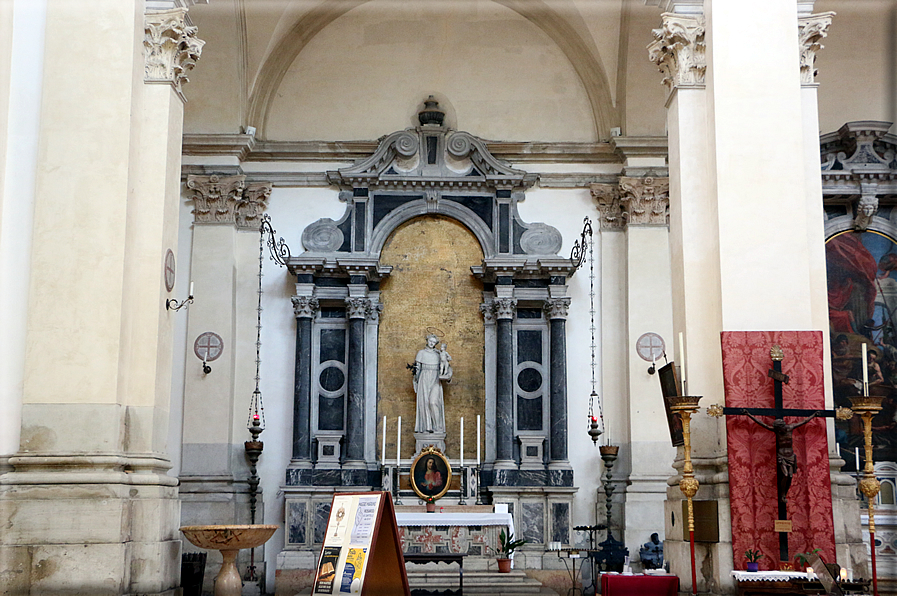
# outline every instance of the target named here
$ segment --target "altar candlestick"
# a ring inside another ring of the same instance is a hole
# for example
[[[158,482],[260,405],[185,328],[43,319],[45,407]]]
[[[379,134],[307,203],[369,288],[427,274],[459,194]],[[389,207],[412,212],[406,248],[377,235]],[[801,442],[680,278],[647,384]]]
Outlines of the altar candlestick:
[[[863,395],[868,397],[868,365],[867,344],[864,342],[862,345],[862,357],[863,391]]]
[[[682,387],[682,392],[684,396],[686,393],[686,370],[685,363],[686,365],[684,346],[684,333],[680,331],[678,338],[679,342],[680,362],[681,379]]]
[[[397,433],[397,441],[396,462],[396,466],[399,467],[400,465],[401,438],[401,433],[402,419],[399,415],[397,425],[398,428]]]
[[[480,462],[480,432],[481,434],[480,427],[480,415],[478,414],[476,418],[477,422],[477,465],[479,468]]]
[[[464,462],[464,419],[465,418],[461,417],[460,422],[460,466],[463,470]]]
[[[381,465],[385,466],[386,458],[386,436],[387,418],[385,415],[383,418],[382,442],[381,455]]]

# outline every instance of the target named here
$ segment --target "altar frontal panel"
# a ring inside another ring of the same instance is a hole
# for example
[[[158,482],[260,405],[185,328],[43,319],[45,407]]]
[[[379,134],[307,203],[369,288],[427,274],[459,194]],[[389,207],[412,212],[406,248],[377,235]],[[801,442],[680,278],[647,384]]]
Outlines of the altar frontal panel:
[[[724,383],[726,406],[734,408],[771,408],[775,407],[774,380],[767,375],[772,365],[769,349],[776,344],[783,349],[782,372],[791,379],[783,388],[783,408],[825,409],[823,370],[823,336],[821,331],[731,331],[721,333]],[[775,525],[777,518],[776,436],[745,416],[726,416],[733,549],[735,569],[743,568],[743,553],[748,549],[759,549],[763,555],[759,562],[761,569],[779,569],[779,545]],[[789,535],[789,554],[793,564],[794,554],[818,548],[824,560],[835,561],[835,550],[827,441],[824,420],[816,418],[793,431],[793,441],[797,467],[788,495],[787,513],[794,529]],[[801,418],[785,417],[786,423],[800,422]],[[771,425],[772,417],[760,417],[762,421]]]

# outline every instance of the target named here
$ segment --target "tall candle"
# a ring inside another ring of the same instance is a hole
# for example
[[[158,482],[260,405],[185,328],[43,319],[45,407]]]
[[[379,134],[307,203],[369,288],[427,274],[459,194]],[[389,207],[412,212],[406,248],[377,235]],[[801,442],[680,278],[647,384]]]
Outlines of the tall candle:
[[[868,365],[867,344],[864,342],[862,345],[862,364],[863,386],[863,395],[868,397]]]
[[[382,442],[381,455],[381,465],[385,466],[386,458],[386,436],[387,418],[385,415],[383,418]]]
[[[401,440],[401,433],[402,419],[399,415],[397,423],[397,441],[396,462],[396,466],[399,467],[400,465]]]
[[[477,465],[479,468],[480,462],[480,440],[481,436],[480,425],[480,415],[478,414],[476,418],[477,422],[477,445],[476,449],[477,457]]]
[[[465,418],[461,417],[460,422],[460,466],[463,470],[464,462],[464,419]]]
[[[684,334],[680,330],[678,338],[679,342],[680,361],[681,359],[680,366],[681,377],[682,391],[683,395],[687,394],[686,393],[686,375],[684,343]]]
[[[195,282],[191,281],[189,290],[188,297],[192,297],[193,295],[194,287],[194,283]]]
[[[860,467],[860,459],[859,450],[858,446],[855,450],[855,456],[856,468],[857,472],[860,472],[861,468]]]

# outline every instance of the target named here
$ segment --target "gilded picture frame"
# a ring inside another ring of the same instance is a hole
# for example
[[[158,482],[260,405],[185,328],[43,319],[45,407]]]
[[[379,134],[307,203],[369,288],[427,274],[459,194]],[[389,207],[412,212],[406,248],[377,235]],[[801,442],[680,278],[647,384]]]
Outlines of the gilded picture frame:
[[[411,487],[420,498],[426,501],[433,501],[437,500],[445,495],[451,483],[452,471],[449,461],[441,451],[433,445],[423,449],[419,455],[413,461],[410,468],[410,475]]]

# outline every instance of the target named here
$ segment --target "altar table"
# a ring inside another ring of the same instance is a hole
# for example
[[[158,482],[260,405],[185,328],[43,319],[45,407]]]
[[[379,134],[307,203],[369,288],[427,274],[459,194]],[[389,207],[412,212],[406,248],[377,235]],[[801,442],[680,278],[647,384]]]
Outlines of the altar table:
[[[679,588],[679,577],[674,575],[628,575],[603,573],[601,577],[601,596],[677,596]]]

